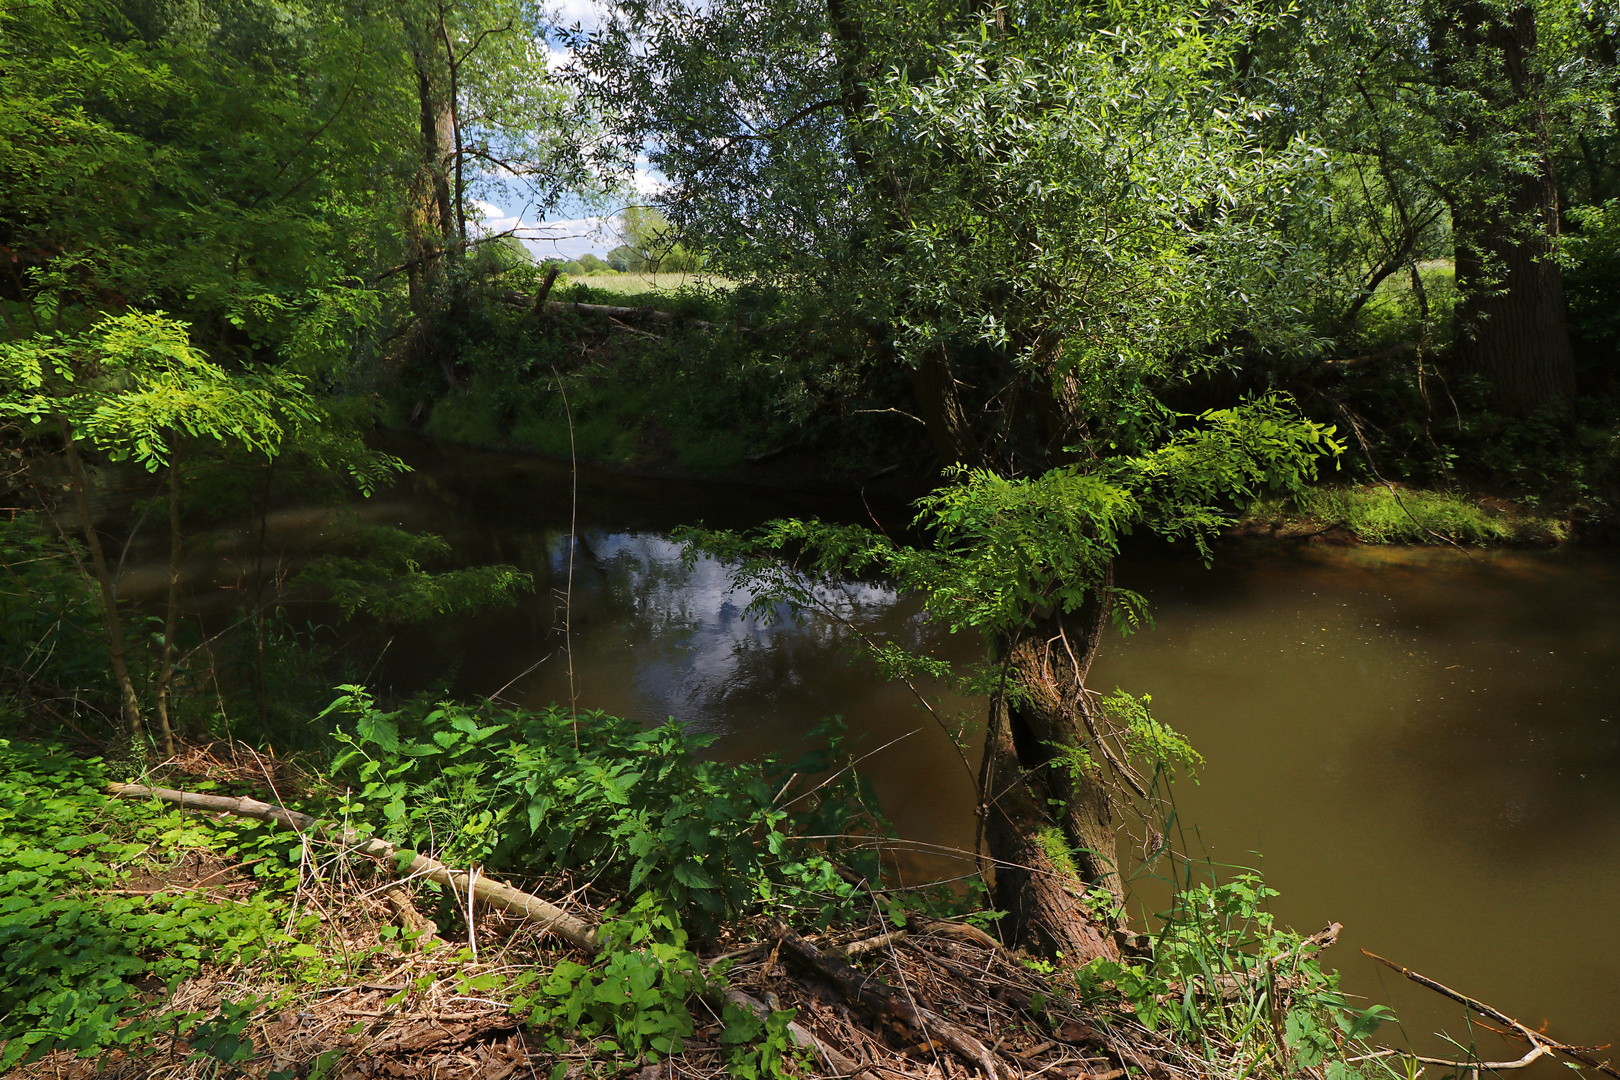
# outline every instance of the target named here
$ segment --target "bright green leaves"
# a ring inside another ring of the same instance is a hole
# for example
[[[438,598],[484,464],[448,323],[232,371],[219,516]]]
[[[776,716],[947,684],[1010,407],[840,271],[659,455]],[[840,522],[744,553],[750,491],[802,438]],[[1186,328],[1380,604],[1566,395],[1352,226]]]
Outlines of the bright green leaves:
[[[1316,477],[1318,461],[1341,454],[1344,447],[1334,439],[1335,429],[1301,417],[1286,396],[1273,393],[1230,409],[1208,411],[1197,418],[1202,426],[1175,434],[1161,446],[1146,454],[1113,463],[1113,474],[1138,494],[1146,524],[1156,532],[1171,539],[1191,538],[1207,561],[1209,538],[1234,520],[1223,507],[1243,503],[1266,491],[1294,493]]]
[[[849,893],[818,855],[792,839],[795,817],[773,804],[783,779],[754,766],[699,760],[693,752],[708,742],[671,723],[651,730],[598,713],[571,713],[559,708],[536,712],[443,704],[382,713],[360,687],[349,686],[327,714],[351,718],[354,733],[336,735],[349,749],[334,762],[334,772],[356,791],[350,813],[359,819],[378,809],[386,820],[381,835],[456,865],[475,863],[510,872],[576,870],[674,907],[699,929],[709,930],[770,894],[794,903],[800,890],[839,897]],[[860,809],[831,786],[806,824],[818,833],[840,830]],[[825,762],[799,762],[812,772]]]
[[[105,773],[100,761],[76,759],[52,747],[0,742],[0,892],[0,1072],[54,1048],[91,1055],[108,1046],[136,1043],[164,1029],[196,1024],[203,1016],[149,1010],[144,988],[173,983],[197,970],[204,961],[247,960],[282,941],[280,917],[262,896],[225,904],[193,892],[146,896],[117,895],[133,864],[178,846],[187,830],[177,828],[172,809],[107,798],[101,789]],[[219,845],[230,838],[214,830],[203,839]],[[260,832],[250,828],[238,831],[241,840]]]
[[[133,312],[104,319],[84,334],[62,338],[36,338],[0,344],[0,416],[32,420],[59,418],[68,422],[76,438],[90,441],[114,460],[132,460],[152,472],[168,464],[179,436],[239,445],[252,452],[275,456],[284,433],[284,421],[305,421],[313,418],[301,378],[286,373],[256,371],[232,375],[193,348],[185,325],[161,316]]]
[[[1087,998],[1110,987],[1130,1002],[1140,1023],[1186,1040],[1219,1040],[1225,1054],[1243,1069],[1282,1059],[1283,1070],[1316,1068],[1328,1057],[1348,1057],[1355,1043],[1392,1017],[1387,1007],[1357,1008],[1338,991],[1338,975],[1322,971],[1318,946],[1294,932],[1277,929],[1265,905],[1274,894],[1255,873],[1244,871],[1226,883],[1189,883],[1176,893],[1172,909],[1159,915],[1160,929],[1153,940],[1151,959],[1144,962],[1093,961],[1077,974],[1078,988]],[[1339,1060],[1328,1067],[1330,1074],[1349,1080],[1359,1075]]]
[[[1020,631],[1044,609],[1078,610],[1100,590],[1123,537],[1139,527],[1174,539],[1190,537],[1207,557],[1209,540],[1233,519],[1227,508],[1265,489],[1296,490],[1314,476],[1318,459],[1340,452],[1331,428],[1301,418],[1282,395],[1270,395],[1232,409],[1207,412],[1196,418],[1199,425],[1177,433],[1148,453],[1056,468],[1030,478],[1007,478],[985,469],[955,469],[951,482],[918,501],[915,523],[932,537],[929,548],[906,548],[864,528],[791,520],[773,522],[748,535],[689,531],[681,535],[694,549],[733,562],[733,584],[755,593],[751,611],[766,612],[775,604],[812,607],[818,586],[840,575],[888,574],[901,589],[920,591],[930,613],[957,629],[971,627],[993,634]],[[1114,597],[1128,626],[1142,621],[1141,598],[1121,591]],[[893,670],[910,669],[889,655],[884,663]]]

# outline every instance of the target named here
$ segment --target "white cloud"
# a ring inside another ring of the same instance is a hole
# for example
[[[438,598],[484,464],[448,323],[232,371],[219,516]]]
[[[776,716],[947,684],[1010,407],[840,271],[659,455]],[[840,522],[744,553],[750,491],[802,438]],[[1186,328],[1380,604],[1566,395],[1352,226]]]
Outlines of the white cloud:
[[[549,9],[552,23],[559,27],[570,28],[577,23],[587,31],[597,28],[601,20],[602,4],[597,0],[559,0],[556,4]]]
[[[638,164],[634,172],[633,181],[635,189],[640,195],[647,196],[657,195],[668,187],[668,181],[660,174]]]
[[[614,233],[609,219],[599,216],[542,222],[526,221],[521,214],[509,214],[494,204],[476,200],[480,228],[487,234],[510,233],[520,239],[537,260],[559,259],[570,260],[591,252],[601,253],[617,245],[620,241]]]

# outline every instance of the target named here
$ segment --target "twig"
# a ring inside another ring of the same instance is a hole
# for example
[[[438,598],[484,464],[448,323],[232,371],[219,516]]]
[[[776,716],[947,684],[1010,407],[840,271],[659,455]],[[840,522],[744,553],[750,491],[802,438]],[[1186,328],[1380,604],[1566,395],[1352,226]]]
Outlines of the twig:
[[[1620,1073],[1607,1061],[1600,1062],[1591,1057],[1589,1051],[1608,1047],[1582,1048],[1563,1043],[1534,1030],[1491,1006],[1453,990],[1430,978],[1364,949],[1363,954],[1387,966],[1411,980],[1463,1005],[1478,1014],[1504,1025],[1510,1030],[1506,1033],[1527,1042],[1534,1048],[1541,1048],[1543,1053],[1555,1051],[1619,1079]],[[1528,1055],[1519,1062],[1499,1067],[1516,1068],[1521,1067],[1538,1055]],[[1467,1066],[1473,1068],[1489,1068],[1498,1067],[1492,1064],[1480,1063]]]
[[[472,882],[470,876],[428,857],[377,838],[366,838],[357,829],[329,827],[311,816],[246,797],[236,798],[190,793],[131,784],[111,783],[106,787],[115,798],[156,798],[189,808],[227,813],[284,824],[304,834],[315,832],[356,853],[387,861],[397,867],[404,862],[403,871],[460,891],[471,887],[477,897],[487,905],[533,921],[591,954],[599,951],[596,929],[545,900],[483,876]]]

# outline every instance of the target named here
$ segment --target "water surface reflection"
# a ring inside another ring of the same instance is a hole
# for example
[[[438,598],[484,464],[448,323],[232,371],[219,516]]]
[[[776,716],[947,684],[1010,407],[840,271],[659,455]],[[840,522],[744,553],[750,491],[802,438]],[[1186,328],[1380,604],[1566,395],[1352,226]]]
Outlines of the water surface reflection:
[[[1348,991],[1397,1004],[1410,1035],[1434,1053],[1445,1046],[1424,1034],[1441,1026],[1466,1039],[1460,1013],[1358,955],[1366,947],[1454,985],[1573,1042],[1606,1043],[1620,1024],[1620,693],[1613,678],[1620,635],[1620,562],[1597,552],[1452,553],[1448,551],[1227,545],[1212,570],[1156,552],[1125,559],[1119,580],[1153,601],[1157,629],[1109,643],[1092,676],[1093,687],[1152,693],[1155,714],[1187,734],[1206,757],[1200,784],[1177,784],[1181,821],[1198,824],[1188,844],[1218,863],[1263,867],[1281,920],[1309,931],[1335,918],[1348,926],[1335,958]],[[571,589],[572,683],[561,631],[569,582],[569,475],[552,464],[411,443],[419,473],[366,515],[444,533],[470,561],[510,560],[537,574],[540,593],[514,611],[448,622],[395,641],[378,676],[400,688],[435,684],[457,694],[495,693],[530,705],[569,699],[654,723],[672,716],[719,737],[715,753],[796,753],[797,739],[825,715],[841,714],[871,749],[899,739],[865,764],[902,835],[946,847],[972,844],[971,784],[949,740],[906,690],[850,659],[841,621],[819,615],[766,625],[744,613],[749,597],[730,593],[724,568],[706,560],[686,568],[667,532],[675,524],[748,525],[785,512],[864,520],[869,509],[857,500],[764,495],[709,486],[582,476]],[[844,618],[953,660],[972,661],[979,643],[923,624],[913,603],[874,585],[853,585],[828,595]],[[943,719],[972,733],[981,702],[946,700]],[[937,858],[916,868],[947,875],[954,864]],[[1136,902],[1146,911],[1159,899],[1146,884]]]

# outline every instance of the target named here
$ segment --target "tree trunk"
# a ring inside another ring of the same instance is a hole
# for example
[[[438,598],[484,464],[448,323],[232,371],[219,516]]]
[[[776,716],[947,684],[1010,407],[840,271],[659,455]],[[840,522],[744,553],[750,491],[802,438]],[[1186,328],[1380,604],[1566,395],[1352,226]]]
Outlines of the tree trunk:
[[[165,757],[173,758],[175,750],[169,707],[173,675],[174,639],[178,624],[180,568],[182,541],[180,526],[180,472],[178,448],[172,448],[171,452],[168,503],[170,540],[169,580],[166,601],[164,634],[161,646],[159,672],[154,691],[154,706],[158,729]]]
[[[1093,919],[1083,901],[1087,887],[1062,830],[1049,813],[1051,793],[1041,781],[1041,770],[1026,770],[1015,747],[1014,720],[1003,696],[993,699],[985,749],[984,841],[994,864],[994,906],[1008,915],[998,927],[1009,945],[1045,955],[1059,955],[1077,965],[1099,956],[1118,957],[1115,943]]]
[[[937,458],[943,466],[956,464],[981,465],[983,459],[964,411],[951,366],[942,349],[931,350],[913,371],[913,391]]]
[[[408,23],[405,30],[412,40],[412,57],[417,76],[419,156],[410,217],[411,249],[407,253],[414,266],[408,271],[409,301],[418,326],[413,348],[421,359],[437,363],[451,391],[461,389],[455,369],[456,355],[438,332],[440,308],[448,302],[446,261],[454,258],[459,247],[451,240],[459,234],[451,175],[456,158],[455,121],[440,84],[435,62],[434,32],[423,35]]]
[[[119,690],[121,718],[131,737],[139,739],[144,727],[138,701],[128,669],[125,637],[117,609],[117,586],[106,560],[104,550],[91,514],[87,488],[87,476],[70,423],[64,418],[59,421],[77,506],[90,552],[99,594],[104,631],[109,651],[109,661]]]
[[[1463,122],[1463,138],[1481,164],[1492,159],[1512,161],[1511,148],[1495,145],[1497,139],[1534,148],[1529,169],[1508,167],[1498,175],[1472,175],[1451,197],[1457,283],[1461,298],[1456,308],[1457,352],[1460,364],[1490,380],[1498,408],[1512,415],[1550,414],[1563,418],[1572,412],[1576,388],[1561,269],[1552,256],[1560,228],[1558,193],[1542,96],[1543,78],[1536,68],[1537,30],[1534,9],[1525,5],[1503,15],[1481,3],[1465,3],[1436,25],[1436,64],[1442,85],[1477,95],[1484,109]],[[1489,64],[1490,75],[1478,78],[1480,64]]]
[[[996,866],[996,906],[1009,912],[1009,934],[1015,945],[1045,952],[1057,951],[1079,963],[1099,955],[1118,956],[1109,932],[1118,928],[1124,900],[1114,829],[1114,804],[1104,765],[1115,760],[1096,732],[1083,682],[1101,635],[1108,604],[1106,579],[1098,597],[1074,618],[1051,614],[1001,650],[1012,692],[995,695],[988,724],[982,778],[985,845]],[[1110,913],[1095,912],[1098,899]]]

